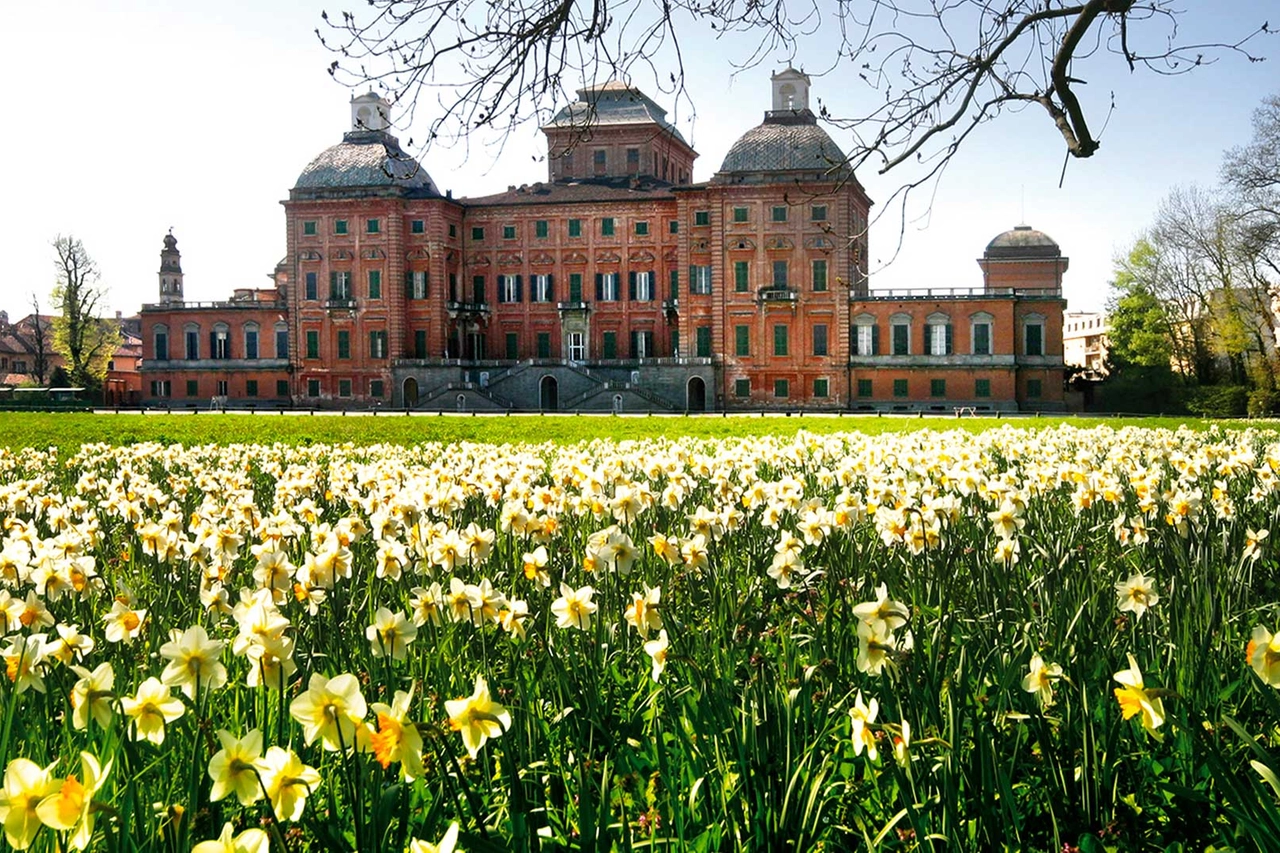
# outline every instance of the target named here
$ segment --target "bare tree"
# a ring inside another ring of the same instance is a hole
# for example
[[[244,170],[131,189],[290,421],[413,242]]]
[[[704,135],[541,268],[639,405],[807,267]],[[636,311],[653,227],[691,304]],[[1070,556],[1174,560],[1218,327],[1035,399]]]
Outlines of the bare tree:
[[[54,322],[54,349],[64,357],[69,378],[73,384],[95,391],[100,388],[108,363],[119,343],[119,328],[99,316],[107,291],[99,284],[100,276],[95,263],[77,238],[58,236],[53,244],[56,254],[57,280],[52,297],[61,310]]]
[[[44,385],[46,376],[49,372],[52,350],[51,329],[43,322],[38,295],[33,292],[31,296],[31,304],[33,312],[33,321],[31,333],[32,361],[32,373],[36,378],[38,385]]]
[[[1236,209],[1245,242],[1251,247],[1252,269],[1257,276],[1266,280],[1280,302],[1280,93],[1266,97],[1253,116],[1253,138],[1248,144],[1228,151],[1224,159],[1223,176],[1226,185],[1234,193]]]

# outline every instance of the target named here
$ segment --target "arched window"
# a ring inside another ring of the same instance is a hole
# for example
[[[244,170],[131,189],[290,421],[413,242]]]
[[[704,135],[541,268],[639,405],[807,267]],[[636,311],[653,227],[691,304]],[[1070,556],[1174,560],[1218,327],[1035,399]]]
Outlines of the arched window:
[[[255,322],[247,322],[243,328],[244,350],[244,357],[247,359],[255,359],[259,358],[259,325]]]
[[[874,315],[867,313],[863,313],[854,318],[853,342],[854,354],[860,356],[867,356],[878,355],[880,351],[879,340],[879,328]]]
[[[994,317],[988,312],[977,312],[970,316],[970,352],[975,355],[993,355],[992,336]]]
[[[169,360],[169,331],[167,325],[163,324],[157,324],[153,329],[153,357],[157,360]]]
[[[1028,356],[1043,356],[1045,352],[1045,343],[1044,339],[1045,319],[1044,315],[1037,313],[1030,313],[1023,316],[1022,324],[1023,353]]]
[[[281,322],[276,324],[274,328],[275,336],[275,357],[278,359],[288,359],[288,343],[289,339],[287,323]]]
[[[184,327],[185,358],[189,360],[196,360],[200,358],[200,328],[198,324],[194,323],[188,323]]]
[[[911,315],[906,313],[898,313],[890,316],[890,326],[892,334],[892,355],[909,355],[911,351]]]
[[[230,359],[229,332],[229,327],[224,323],[216,323],[210,334],[210,357],[214,359]]]
[[[951,353],[953,349],[953,329],[949,315],[941,312],[935,312],[927,316],[925,329],[926,333],[926,353],[930,355],[946,355]]]

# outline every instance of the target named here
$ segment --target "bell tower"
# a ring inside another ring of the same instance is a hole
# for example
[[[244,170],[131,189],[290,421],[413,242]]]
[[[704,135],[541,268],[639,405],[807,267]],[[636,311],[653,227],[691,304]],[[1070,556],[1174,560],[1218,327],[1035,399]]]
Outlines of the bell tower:
[[[183,275],[180,262],[180,253],[177,248],[177,242],[170,229],[169,233],[164,238],[164,247],[160,253],[161,260],[159,274],[159,280],[160,304],[183,303]]]
[[[772,93],[772,111],[776,113],[788,112],[797,113],[806,113],[810,111],[809,100],[810,78],[803,72],[789,66],[782,71],[771,75]]]
[[[371,91],[363,95],[352,97],[350,104],[352,121],[351,132],[390,132],[390,104],[375,92]]]

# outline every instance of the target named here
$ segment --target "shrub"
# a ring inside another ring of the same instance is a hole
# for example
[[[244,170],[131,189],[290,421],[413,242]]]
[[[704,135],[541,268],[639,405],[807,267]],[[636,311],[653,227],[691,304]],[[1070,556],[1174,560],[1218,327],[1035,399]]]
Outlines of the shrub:
[[[1219,418],[1242,417],[1247,414],[1250,394],[1250,389],[1246,386],[1204,386],[1188,389],[1184,393],[1184,405],[1188,411],[1199,416]]]

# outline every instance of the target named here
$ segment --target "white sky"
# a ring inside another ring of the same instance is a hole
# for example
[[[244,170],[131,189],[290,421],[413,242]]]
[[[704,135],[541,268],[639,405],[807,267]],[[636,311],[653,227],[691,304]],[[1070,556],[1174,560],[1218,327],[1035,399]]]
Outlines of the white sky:
[[[279,203],[310,160],[349,129],[349,92],[325,71],[332,58],[314,36],[324,4],[318,0],[223,0],[217,3],[66,0],[58,4],[10,4],[6,9],[0,72],[11,88],[0,153],[7,170],[0,182],[0,232],[7,236],[7,284],[0,292],[0,307],[15,317],[27,314],[33,290],[46,302],[53,284],[52,241],[59,233],[77,235],[100,266],[113,309],[131,313],[156,298],[161,237],[171,225],[182,251],[188,300],[225,299],[235,287],[262,286],[285,250],[284,215]],[[1063,187],[1058,189],[1065,148],[1045,113],[1038,108],[999,118],[972,135],[950,166],[927,216],[909,224],[900,255],[882,270],[896,243],[899,218],[887,215],[872,231],[873,288],[980,285],[976,260],[991,237],[1023,220],[1053,236],[1072,261],[1065,285],[1070,310],[1099,309],[1105,301],[1113,260],[1150,222],[1161,199],[1178,183],[1216,184],[1223,150],[1249,141],[1251,113],[1265,95],[1280,89],[1280,38],[1256,40],[1252,50],[1275,59],[1252,65],[1235,56],[1175,78],[1130,72],[1113,59],[1077,68],[1094,128],[1101,128],[1112,92],[1117,102],[1094,158],[1069,162]],[[700,154],[694,180],[708,180],[737,136],[759,123],[769,104],[769,72],[785,65],[786,56],[733,77],[732,47],[691,30],[684,50],[696,115],[653,92]],[[463,148],[429,150],[422,162],[439,187],[473,197],[546,178],[543,136],[531,122],[516,133],[497,160],[483,139]],[[1240,0],[1193,4],[1179,24],[1189,39],[1200,42],[1240,37],[1276,11],[1273,0]],[[869,92],[854,85],[848,67],[814,78],[812,95],[840,114],[852,114]],[[794,62],[812,73],[831,61],[820,34]],[[887,199],[902,176],[858,173],[874,200]],[[423,139],[430,109],[420,109],[416,123],[399,135]]]

